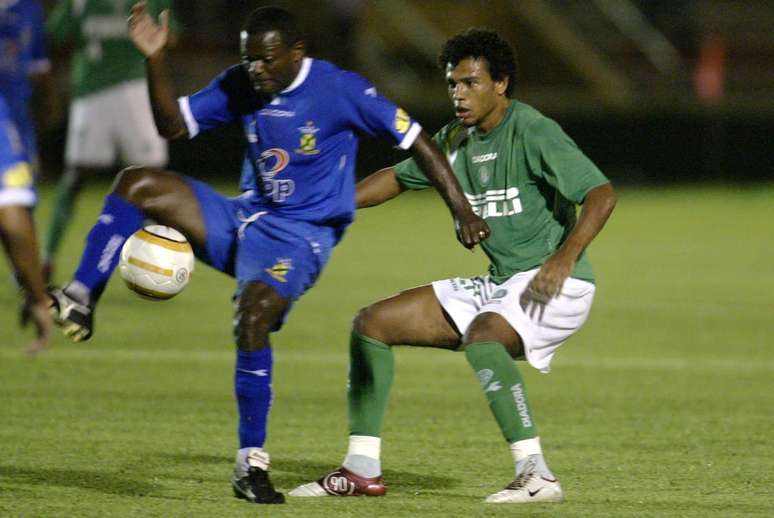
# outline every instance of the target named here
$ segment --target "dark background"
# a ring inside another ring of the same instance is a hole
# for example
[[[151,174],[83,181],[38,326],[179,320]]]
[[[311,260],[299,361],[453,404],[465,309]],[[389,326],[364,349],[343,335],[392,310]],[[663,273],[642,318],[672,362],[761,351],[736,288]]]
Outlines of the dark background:
[[[487,27],[502,33],[516,48],[519,64],[516,97],[557,120],[588,155],[617,183],[745,182],[774,179],[774,163],[770,149],[774,127],[774,39],[770,35],[774,20],[774,2],[759,0],[740,2],[722,1],[538,0],[508,1],[414,0],[272,1],[297,13],[308,35],[309,53],[366,75],[378,89],[411,112],[432,133],[452,117],[442,75],[434,59],[444,39],[470,26]],[[178,46],[170,52],[177,93],[188,94],[205,85],[218,72],[238,60],[238,32],[248,11],[267,2],[215,0],[177,1],[174,8],[183,28]],[[198,177],[237,180],[242,156],[241,129],[230,127],[171,145],[171,168]],[[62,118],[42,135],[41,150],[46,180],[54,179],[61,171],[66,119]],[[361,177],[406,156],[385,144],[366,137],[361,144],[358,173]],[[53,49],[58,92],[67,99],[67,49]]]

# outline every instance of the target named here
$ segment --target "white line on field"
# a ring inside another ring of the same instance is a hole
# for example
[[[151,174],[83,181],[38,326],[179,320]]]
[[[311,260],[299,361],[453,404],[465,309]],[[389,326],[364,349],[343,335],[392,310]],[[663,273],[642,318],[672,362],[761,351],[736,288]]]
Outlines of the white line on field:
[[[749,372],[774,372],[774,358],[763,358],[755,360],[748,360],[713,358],[619,357],[562,357],[560,353],[551,366],[555,369],[588,368],[593,369],[617,369],[679,371],[700,371],[721,369],[726,371]],[[62,347],[27,361],[49,362],[88,361],[113,363],[118,362],[187,362],[191,363],[214,362],[225,362],[230,363],[234,361],[234,353],[230,351],[189,351],[177,349],[142,350],[123,349]],[[280,363],[345,366],[349,358],[344,352],[327,350],[313,351],[283,350],[279,347],[275,352],[275,362]],[[464,363],[462,355],[441,351],[421,351],[400,349],[397,355],[398,364],[411,364],[419,356],[432,355],[433,364],[444,363]],[[5,347],[0,350],[0,358],[10,360],[26,360],[21,351]]]

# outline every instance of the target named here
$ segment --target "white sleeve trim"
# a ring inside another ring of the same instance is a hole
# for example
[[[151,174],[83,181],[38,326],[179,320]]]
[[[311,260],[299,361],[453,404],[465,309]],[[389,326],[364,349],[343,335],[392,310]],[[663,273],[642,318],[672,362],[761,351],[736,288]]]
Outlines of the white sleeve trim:
[[[178,100],[179,107],[183,116],[188,132],[189,138],[194,138],[199,132],[199,126],[192,113],[189,101],[189,97],[185,96],[186,97],[179,97]]]
[[[417,122],[413,122],[403,139],[398,146],[401,149],[407,150],[411,147],[422,129],[421,125]]]
[[[0,207],[19,206],[32,207],[36,205],[37,199],[36,193],[33,189],[25,188],[8,188],[4,189],[0,189]]]

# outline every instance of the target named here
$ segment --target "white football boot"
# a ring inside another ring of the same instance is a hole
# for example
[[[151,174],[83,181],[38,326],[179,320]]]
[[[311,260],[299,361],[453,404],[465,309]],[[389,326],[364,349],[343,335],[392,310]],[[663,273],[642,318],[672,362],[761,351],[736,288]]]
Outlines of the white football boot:
[[[504,489],[487,497],[485,503],[521,503],[544,502],[560,502],[563,498],[562,490],[557,479],[540,475],[534,471],[527,471],[517,476],[515,480]]]

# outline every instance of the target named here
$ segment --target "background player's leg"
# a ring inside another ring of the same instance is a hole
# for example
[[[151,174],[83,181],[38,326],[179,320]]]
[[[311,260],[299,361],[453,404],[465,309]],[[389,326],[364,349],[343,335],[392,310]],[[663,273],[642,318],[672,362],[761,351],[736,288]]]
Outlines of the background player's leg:
[[[265,283],[254,281],[241,286],[236,305],[235,330],[237,353],[234,382],[239,416],[239,436],[240,444],[235,465],[234,489],[237,496],[259,503],[284,503],[284,495],[275,491],[268,478],[269,456],[263,449],[266,437],[267,421],[272,398],[272,351],[269,340],[269,333],[274,329],[287,309],[289,302]]]
[[[522,355],[523,343],[519,335],[500,314],[484,312],[476,317],[466,331],[463,342],[466,358],[476,374],[500,429],[510,446],[514,458],[517,479],[505,490],[490,496],[487,502],[518,502],[534,500],[561,500],[561,489],[545,463],[531,410],[528,404],[526,391],[522,377],[512,358]]]
[[[110,170],[103,168],[79,167],[69,166],[58,183],[56,189],[54,205],[47,230],[44,246],[43,269],[44,278],[46,282],[51,281],[55,265],[55,257],[59,248],[67,227],[71,219],[76,200],[85,181],[98,175],[109,174]]]

